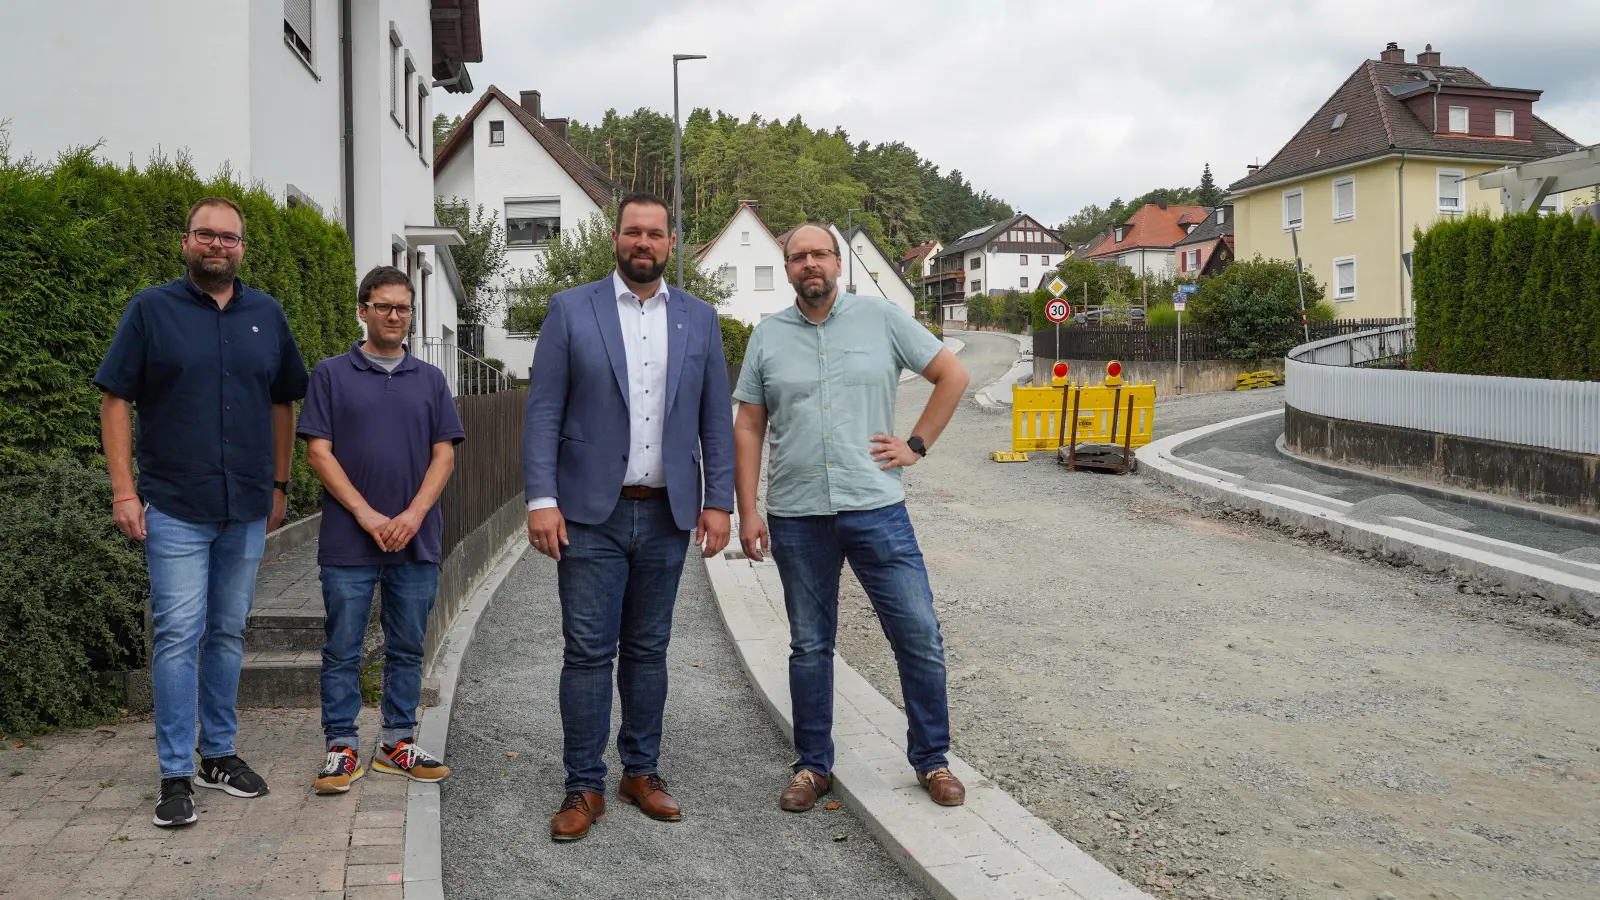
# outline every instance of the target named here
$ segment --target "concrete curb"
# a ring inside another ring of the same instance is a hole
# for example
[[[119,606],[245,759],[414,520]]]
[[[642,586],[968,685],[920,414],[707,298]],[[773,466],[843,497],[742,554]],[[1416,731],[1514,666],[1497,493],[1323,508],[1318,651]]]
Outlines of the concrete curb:
[[[439,682],[438,704],[425,708],[418,724],[417,741],[423,748],[442,758],[446,747],[454,696],[460,671],[480,618],[500,586],[528,549],[526,533],[519,530],[506,541],[492,566],[479,581],[468,603],[455,618],[436,657],[430,675]],[[404,900],[443,900],[440,807],[440,785],[411,782],[408,787],[405,817],[402,894]]]
[[[1175,451],[1183,445],[1212,434],[1282,413],[1273,411],[1205,426],[1156,441],[1136,451],[1140,464],[1152,478],[1184,492],[1257,513],[1269,521],[1325,535],[1352,548],[1406,560],[1434,571],[1479,577],[1497,583],[1511,593],[1532,595],[1531,604],[1583,617],[1600,617],[1600,567],[1583,564],[1548,552],[1400,517],[1385,517],[1380,524],[1348,518],[1351,503],[1279,485],[1246,482],[1243,477],[1175,457]]]
[[[1012,397],[1011,390],[1014,385],[1019,384],[1026,378],[1031,379],[1033,371],[1033,362],[1031,357],[1019,361],[1001,378],[986,386],[974,395],[975,402],[984,409],[1002,409],[1012,405]]]
[[[282,527],[266,535],[262,560],[271,560],[309,541],[317,538],[320,533],[320,522],[322,515],[321,511]]]
[[[965,329],[955,329],[960,333],[965,333],[989,335],[999,337],[1008,337],[1017,341],[1019,346],[1019,352],[1025,355],[1031,356],[1033,352],[1032,335],[1021,335],[1004,332],[991,332],[985,331],[969,332]]]
[[[931,805],[905,761],[906,716],[839,657],[835,660],[835,784],[878,841],[915,881],[940,900],[978,900],[982,898],[1031,898],[1035,900],[1147,900],[1151,899],[1064,838],[964,761],[950,754],[950,769],[968,788],[967,805],[947,810]],[[787,678],[788,632],[779,597],[774,601],[762,586],[759,568],[773,565],[720,556],[705,562],[722,619],[737,648],[741,663],[767,710],[789,738],[793,733]]]

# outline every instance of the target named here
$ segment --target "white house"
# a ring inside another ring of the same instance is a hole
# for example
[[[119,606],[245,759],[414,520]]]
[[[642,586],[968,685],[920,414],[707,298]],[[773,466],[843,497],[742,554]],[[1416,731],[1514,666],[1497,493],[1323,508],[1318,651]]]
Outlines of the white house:
[[[915,317],[917,294],[905,279],[899,268],[863,228],[858,226],[851,230],[848,240],[852,256],[847,262],[845,277],[847,289],[852,293],[882,296]]]
[[[435,190],[439,198],[463,200],[498,213],[506,228],[508,271],[496,288],[518,281],[524,271],[531,274],[539,269],[550,240],[613,203],[620,193],[608,177],[567,142],[567,118],[545,118],[539,90],[522,91],[516,101],[492,84],[467,113],[437,155]],[[511,372],[525,378],[532,363],[534,343],[530,335],[511,335],[497,322],[484,326],[483,355],[503,361]]]
[[[11,27],[0,31],[0,54],[12,72],[48,73],[48,77],[6,79],[0,83],[0,119],[7,119],[12,156],[47,160],[69,148],[98,145],[98,154],[111,162],[144,165],[154,154],[186,155],[203,178],[227,167],[241,183],[257,182],[283,202],[312,205],[345,227],[351,236],[358,275],[379,264],[394,264],[413,274],[419,312],[414,324],[426,344],[443,349],[454,344],[458,282],[446,248],[461,239],[454,231],[435,227],[431,123],[437,91],[469,92],[472,85],[464,64],[483,59],[478,4],[476,0],[259,0],[198,6],[181,0],[111,3],[94,0],[13,0],[6,5]]]
[[[786,279],[783,250],[777,239],[758,217],[752,204],[741,201],[732,217],[719,234],[696,251],[696,257],[704,270],[717,276],[733,293],[718,312],[752,325],[792,304],[796,295]]]
[[[1020,291],[1030,292],[1047,282],[1066,254],[1067,248],[1057,235],[1026,214],[1020,214],[986,227],[970,231],[951,243],[929,265],[926,279],[929,299],[940,306],[941,322],[965,322],[965,298],[970,294]]]

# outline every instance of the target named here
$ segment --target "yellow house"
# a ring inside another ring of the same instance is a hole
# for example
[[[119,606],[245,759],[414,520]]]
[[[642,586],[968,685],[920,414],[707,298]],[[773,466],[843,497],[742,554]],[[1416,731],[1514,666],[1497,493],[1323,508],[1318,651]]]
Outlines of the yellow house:
[[[1472,177],[1514,163],[1540,159],[1577,149],[1577,143],[1532,113],[1541,91],[1493,86],[1467,68],[1441,65],[1439,52],[1429,49],[1407,63],[1404,51],[1391,42],[1377,60],[1365,60],[1277,154],[1227,190],[1234,207],[1236,258],[1294,259],[1294,237],[1305,269],[1317,279],[1342,318],[1411,317],[1410,280],[1406,267],[1416,227],[1425,230],[1439,220],[1479,209],[1498,216],[1502,207],[1497,192],[1480,190]],[[1541,208],[1553,212],[1566,209],[1567,197],[1549,197]]]

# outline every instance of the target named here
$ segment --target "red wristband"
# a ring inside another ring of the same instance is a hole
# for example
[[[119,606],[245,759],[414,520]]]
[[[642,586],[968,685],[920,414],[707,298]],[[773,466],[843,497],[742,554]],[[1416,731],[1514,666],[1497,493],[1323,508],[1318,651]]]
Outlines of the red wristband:
[[[136,496],[132,496],[119,499],[114,499],[113,506],[125,502],[132,500],[136,500],[140,499]]]

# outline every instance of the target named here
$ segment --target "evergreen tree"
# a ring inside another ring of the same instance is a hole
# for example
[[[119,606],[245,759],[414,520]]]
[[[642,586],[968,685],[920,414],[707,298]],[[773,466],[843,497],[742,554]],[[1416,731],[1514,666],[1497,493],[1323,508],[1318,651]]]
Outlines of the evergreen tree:
[[[1198,204],[1209,207],[1214,207],[1222,204],[1223,192],[1216,184],[1207,161],[1204,167],[1201,180],[1196,193]]]

